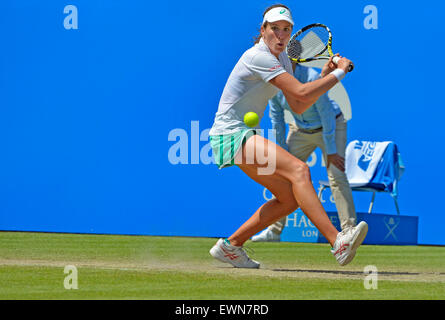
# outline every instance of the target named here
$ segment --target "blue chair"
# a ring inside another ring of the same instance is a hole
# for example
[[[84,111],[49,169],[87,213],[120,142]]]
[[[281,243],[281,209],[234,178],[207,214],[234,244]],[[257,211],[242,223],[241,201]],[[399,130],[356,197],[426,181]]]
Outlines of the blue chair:
[[[404,166],[399,152],[397,146],[394,142],[390,142],[384,152],[371,180],[367,184],[359,186],[351,186],[351,191],[366,192],[372,192],[372,197],[368,211],[368,213],[371,213],[374,205],[375,199],[377,193],[388,193],[393,198],[398,216],[400,215],[400,211],[397,199],[398,197],[398,184],[400,179],[404,172],[405,166]],[[320,187],[318,196],[320,200],[324,191],[330,187],[329,181],[319,181]],[[346,165],[346,173],[348,176],[348,171],[352,169]],[[350,145],[357,142],[353,141],[348,146],[347,150],[350,150]],[[346,151],[346,158],[351,154]],[[345,163],[351,163],[346,160]],[[356,165],[360,165],[358,162]]]

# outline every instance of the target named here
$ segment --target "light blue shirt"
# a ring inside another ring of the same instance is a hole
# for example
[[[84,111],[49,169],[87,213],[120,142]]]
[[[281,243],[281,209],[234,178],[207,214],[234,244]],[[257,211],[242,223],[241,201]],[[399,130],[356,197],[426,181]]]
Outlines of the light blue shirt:
[[[270,116],[272,123],[272,128],[276,130],[276,138],[277,144],[289,151],[286,141],[286,127],[284,119],[284,110],[289,110],[293,116],[298,127],[305,130],[323,128],[322,133],[326,148],[327,154],[333,154],[337,153],[335,140],[336,118],[341,112],[337,103],[329,98],[327,93],[321,96],[316,103],[300,115],[292,111],[281,90],[275,97],[269,100],[270,112]],[[297,64],[294,75],[301,83],[311,82],[319,79],[320,75],[315,69],[301,66]]]

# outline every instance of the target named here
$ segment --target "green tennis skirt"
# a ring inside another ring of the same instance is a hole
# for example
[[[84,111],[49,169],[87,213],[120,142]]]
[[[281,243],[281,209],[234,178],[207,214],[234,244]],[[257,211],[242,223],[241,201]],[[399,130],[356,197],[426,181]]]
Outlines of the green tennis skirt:
[[[247,139],[258,133],[253,129],[244,129],[244,130],[234,133],[235,134],[210,136],[210,140],[211,146],[213,150],[213,154],[215,158],[215,161],[219,169],[229,167],[235,165],[235,157],[238,152]]]

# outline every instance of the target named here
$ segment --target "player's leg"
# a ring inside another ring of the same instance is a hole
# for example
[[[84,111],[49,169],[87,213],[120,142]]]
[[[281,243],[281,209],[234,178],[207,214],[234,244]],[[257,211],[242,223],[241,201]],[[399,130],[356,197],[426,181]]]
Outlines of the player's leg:
[[[293,212],[298,208],[298,204],[294,196],[291,183],[287,180],[277,175],[258,175],[257,168],[247,165],[239,165],[240,169],[252,179],[266,188],[274,195],[274,199],[271,200],[262,205],[235,233],[228,238],[233,245],[240,246],[253,235],[275,222],[279,219],[288,215]]]
[[[239,168],[253,180],[265,187],[274,195],[274,199],[270,200],[264,204],[228,239],[236,245],[240,245],[250,238],[254,234],[262,230],[282,217],[286,217],[298,208],[298,204],[295,198],[292,188],[292,184],[287,180],[277,175],[258,175],[257,168],[247,165],[240,165]]]
[[[327,173],[331,188],[331,192],[334,198],[340,221],[342,231],[349,227],[354,227],[357,223],[355,206],[354,203],[351,189],[345,172],[341,171],[334,165],[330,165],[327,169]],[[336,146],[338,155],[345,158],[345,154],[347,141],[347,124],[343,120],[343,116],[337,120],[336,127]],[[327,161],[324,142],[320,141],[320,146],[322,148],[324,159],[327,164]]]
[[[302,133],[298,131],[298,127],[291,124],[289,126],[289,132],[287,140],[287,144],[289,149],[289,153],[290,153],[295,157],[305,163],[306,163],[310,156],[316,148],[316,146],[313,141],[312,135]],[[284,228],[286,222],[287,216],[276,223],[270,226],[269,229],[277,234],[281,234]]]
[[[289,127],[289,133],[287,139],[287,143],[290,153],[298,159],[304,162],[306,162],[311,154],[312,154],[316,147],[312,140],[312,135],[305,134],[298,131],[298,127],[294,125],[290,124]],[[268,228],[258,235],[252,238],[252,241],[280,241],[280,236],[286,224],[287,215],[279,220],[268,227]]]
[[[242,151],[238,156],[243,158],[237,162],[240,168],[256,181],[268,188],[274,188],[274,184],[278,177],[289,182],[294,197],[305,214],[333,246],[339,231],[333,226],[322,206],[313,187],[308,166],[274,143],[260,136],[256,135],[249,138],[243,146]],[[257,211],[252,218],[247,221],[238,232],[235,233],[233,239],[237,245],[242,245],[247,239],[273,222],[288,215],[282,211],[276,211],[267,204],[266,207]],[[272,174],[262,174],[264,167],[271,167],[271,162],[275,166]],[[258,162],[258,155],[263,155],[269,161],[265,164]],[[261,218],[261,213],[264,217],[265,208],[268,219]],[[249,157],[255,161],[248,161]]]
[[[249,138],[243,146],[242,152],[238,154],[236,161],[240,168],[256,181],[261,182],[267,187],[278,193],[282,189],[277,185],[286,185],[278,178],[283,178],[290,183],[293,197],[306,215],[329,242],[333,248],[332,253],[340,265],[347,265],[354,257],[357,249],[365,238],[368,228],[366,223],[362,222],[356,227],[350,229],[346,232],[339,232],[332,224],[322,206],[312,185],[308,166],[277,145],[260,136],[256,135]],[[227,240],[221,239],[211,248],[210,253],[214,258],[241,268],[259,268],[260,264],[249,258],[242,247],[245,241],[272,222],[285,216],[287,210],[294,210],[296,205],[293,201],[289,202],[289,206],[285,205],[280,207],[276,200],[265,204],[231,236]],[[286,207],[286,211],[279,209]],[[266,162],[260,161],[266,158]],[[292,198],[286,194],[287,198]]]
[[[298,205],[293,194],[291,183],[279,176],[275,175],[258,175],[257,168],[240,165],[241,169],[250,177],[255,181],[268,188],[275,196],[275,198],[262,205],[236,232],[226,239],[219,239],[217,243],[210,249],[210,254],[215,258],[225,263],[229,263],[238,268],[259,268],[260,263],[254,260],[250,259],[242,247],[245,241],[247,241],[251,236],[277,220],[282,216],[286,216],[297,209]]]
[[[210,253],[214,258],[226,263],[229,263],[238,268],[259,268],[260,263],[249,258],[242,246],[246,240],[259,231],[274,222],[278,219],[296,210],[298,204],[294,196],[291,183],[287,180],[277,175],[272,172],[266,175],[258,174],[259,168],[247,165],[245,166],[240,165],[241,169],[250,177],[255,181],[267,187],[275,196],[275,198],[261,206],[250,219],[243,224],[234,234],[227,239],[219,239],[215,245],[211,248]],[[242,149],[235,159],[235,163],[242,164],[243,160]],[[255,155],[252,155],[252,163],[255,163]],[[247,157],[244,157],[244,162],[247,162]],[[263,167],[267,165],[264,161]]]

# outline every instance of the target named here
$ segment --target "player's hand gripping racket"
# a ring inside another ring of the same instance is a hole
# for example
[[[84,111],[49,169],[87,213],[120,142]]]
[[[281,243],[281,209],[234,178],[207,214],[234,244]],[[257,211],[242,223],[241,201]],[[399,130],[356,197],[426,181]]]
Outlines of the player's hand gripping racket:
[[[328,60],[334,56],[333,62],[337,65],[340,58],[334,55],[332,49],[332,34],[328,27],[319,23],[306,26],[293,35],[288,44],[287,49],[287,53],[290,59],[295,62],[300,63],[323,59]],[[349,64],[349,73],[354,69],[354,64]]]

